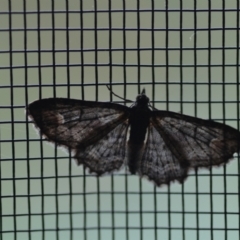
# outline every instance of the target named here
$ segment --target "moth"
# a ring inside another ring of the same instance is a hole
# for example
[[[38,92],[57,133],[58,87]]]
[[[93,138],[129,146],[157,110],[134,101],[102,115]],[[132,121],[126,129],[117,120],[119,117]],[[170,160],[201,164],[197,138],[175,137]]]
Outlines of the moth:
[[[183,183],[190,169],[195,169],[203,167],[208,168],[215,165],[220,165],[225,163],[232,158],[234,153],[238,153],[240,148],[240,132],[237,130],[227,125],[209,120],[205,120],[169,111],[161,111],[150,108],[149,98],[145,94],[144,88],[142,93],[136,97],[136,101],[131,108],[126,106],[112,103],[78,100],[62,98],[52,98],[39,100],[32,103],[27,106],[27,114],[33,121],[36,127],[46,139],[73,152],[77,165],[83,164],[91,172],[99,176],[105,173],[120,169],[124,164],[128,166],[129,171],[133,174],[137,174],[141,177],[146,177],[157,185],[168,184],[172,181],[176,180]]]

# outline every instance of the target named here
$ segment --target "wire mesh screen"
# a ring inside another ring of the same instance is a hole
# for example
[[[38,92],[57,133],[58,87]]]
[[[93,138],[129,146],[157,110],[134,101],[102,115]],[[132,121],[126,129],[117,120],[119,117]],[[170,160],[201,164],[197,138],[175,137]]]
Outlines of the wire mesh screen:
[[[156,188],[154,183],[136,175],[132,175],[125,169],[100,177],[91,174],[81,166],[77,167],[71,155],[51,145],[35,132],[25,113],[25,106],[37,99],[59,97],[98,101],[109,101],[129,106],[132,105],[116,97],[105,86],[109,84],[113,92],[124,98],[135,101],[137,95],[144,87],[153,107],[162,110],[174,111],[193,116],[218,121],[239,129],[240,112],[239,103],[239,0],[219,1],[198,1],[194,0],[156,1],[119,0],[47,1],[1,0],[0,5],[1,73],[0,88],[0,155],[1,159],[0,172],[1,185],[0,192],[0,240],[39,239],[99,239],[110,240],[125,239],[177,239],[181,240],[194,239],[239,239],[239,182],[240,184],[238,154],[227,166],[216,167],[189,172],[189,176],[183,185],[176,182]]]

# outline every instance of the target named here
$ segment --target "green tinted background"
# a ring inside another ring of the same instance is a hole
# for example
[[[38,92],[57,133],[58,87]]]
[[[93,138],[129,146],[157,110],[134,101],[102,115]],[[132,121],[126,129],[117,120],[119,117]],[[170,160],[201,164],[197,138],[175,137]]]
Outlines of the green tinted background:
[[[151,103],[158,109],[169,110],[203,118],[217,120],[238,128],[239,120],[239,66],[239,4],[237,0],[168,1],[104,0],[41,1],[1,0],[0,5],[0,73],[0,151],[1,205],[0,238],[4,240],[27,239],[62,239],[122,239],[190,239],[239,239],[239,167],[237,157],[225,167],[220,167],[209,170],[192,171],[184,184],[175,183],[157,188],[148,180],[125,174],[125,170],[99,178],[89,175],[81,166],[77,167],[68,154],[42,141],[25,116],[24,108],[29,103],[37,99],[57,96],[89,100],[122,102],[119,98],[113,97],[104,84],[119,83],[111,87],[115,93],[133,101],[141,88],[145,87],[150,99],[157,102]]]

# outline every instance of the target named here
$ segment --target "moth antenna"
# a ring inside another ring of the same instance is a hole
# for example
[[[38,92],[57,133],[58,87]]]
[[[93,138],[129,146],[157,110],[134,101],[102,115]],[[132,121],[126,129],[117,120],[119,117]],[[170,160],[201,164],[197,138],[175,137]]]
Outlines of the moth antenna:
[[[106,85],[109,91],[115,96],[127,102],[131,102],[132,104],[133,101],[123,98],[116,94],[110,89],[109,85]]]

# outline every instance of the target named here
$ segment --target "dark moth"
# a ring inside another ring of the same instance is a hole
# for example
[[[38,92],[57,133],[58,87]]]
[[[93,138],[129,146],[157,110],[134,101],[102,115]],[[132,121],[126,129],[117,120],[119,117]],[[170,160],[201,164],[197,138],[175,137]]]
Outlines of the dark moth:
[[[63,146],[72,151],[78,165],[82,164],[90,170],[98,175],[120,169],[123,164],[127,164],[130,172],[142,176],[146,176],[157,184],[155,185],[168,184],[170,181],[177,180],[182,183],[186,177],[189,169],[195,169],[199,167],[209,167],[213,165],[219,165],[226,162],[233,157],[233,154],[239,152],[240,138],[240,132],[230,126],[209,120],[205,120],[172,112],[166,111],[151,110],[149,106],[149,100],[144,91],[137,96],[135,104],[130,108],[119,104],[77,100],[60,98],[52,98],[39,100],[32,103],[27,107],[27,113],[41,133],[44,137],[60,146]]]

